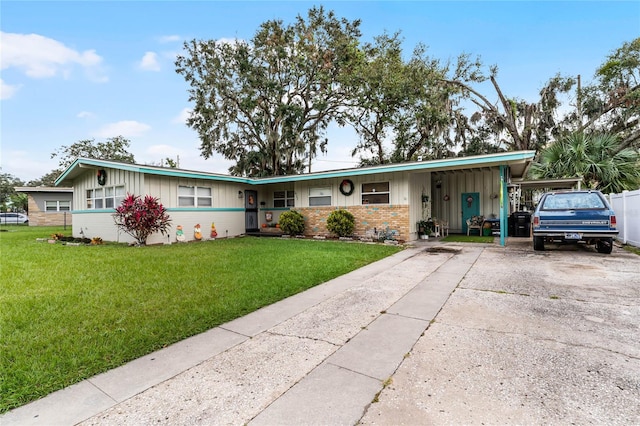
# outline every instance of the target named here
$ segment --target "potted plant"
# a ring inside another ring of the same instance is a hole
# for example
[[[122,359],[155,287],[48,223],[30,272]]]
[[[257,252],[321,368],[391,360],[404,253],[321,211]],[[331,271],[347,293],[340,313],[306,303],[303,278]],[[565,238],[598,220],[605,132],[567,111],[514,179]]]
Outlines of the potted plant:
[[[417,222],[417,226],[419,238],[424,239],[428,239],[429,236],[433,233],[434,225],[432,220],[424,220],[424,219]]]

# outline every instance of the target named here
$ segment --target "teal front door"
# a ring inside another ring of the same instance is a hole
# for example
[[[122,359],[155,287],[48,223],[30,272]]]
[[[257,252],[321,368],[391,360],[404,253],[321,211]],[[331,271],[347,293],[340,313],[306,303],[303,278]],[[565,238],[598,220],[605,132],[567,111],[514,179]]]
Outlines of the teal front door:
[[[466,220],[474,216],[480,216],[480,201],[479,203],[480,195],[477,191],[472,193],[461,193],[462,219],[462,233],[465,234],[467,233],[467,225]]]

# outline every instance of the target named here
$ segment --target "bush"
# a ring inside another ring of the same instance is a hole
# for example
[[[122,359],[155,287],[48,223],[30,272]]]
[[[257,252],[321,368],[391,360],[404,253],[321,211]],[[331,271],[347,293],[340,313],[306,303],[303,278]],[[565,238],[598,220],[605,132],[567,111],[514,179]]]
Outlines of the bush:
[[[280,229],[285,233],[291,235],[298,235],[303,234],[305,226],[304,221],[303,215],[299,212],[294,210],[290,210],[281,214],[279,220]]]
[[[355,227],[355,219],[352,213],[346,210],[339,209],[332,211],[327,220],[327,229],[331,232],[341,237],[347,237],[352,235]]]
[[[122,202],[120,206],[116,207],[116,211],[112,216],[117,227],[131,236],[136,239],[138,245],[145,245],[147,240],[148,236],[156,232],[161,232],[162,235],[169,232],[169,229],[171,220],[166,212],[166,210],[157,198],[147,195],[143,199],[139,196],[128,194]]]

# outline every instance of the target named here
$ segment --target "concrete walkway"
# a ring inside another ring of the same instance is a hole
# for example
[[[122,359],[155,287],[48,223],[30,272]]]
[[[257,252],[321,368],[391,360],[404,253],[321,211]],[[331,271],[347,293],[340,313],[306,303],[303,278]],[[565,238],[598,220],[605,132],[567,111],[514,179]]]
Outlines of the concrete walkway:
[[[156,425],[231,424],[235,425],[474,424],[601,424],[640,424],[640,258],[616,248],[611,256],[603,256],[590,249],[574,248],[534,253],[527,239],[500,245],[444,244],[430,240],[392,256],[113,370],[84,381],[0,416],[0,425]]]

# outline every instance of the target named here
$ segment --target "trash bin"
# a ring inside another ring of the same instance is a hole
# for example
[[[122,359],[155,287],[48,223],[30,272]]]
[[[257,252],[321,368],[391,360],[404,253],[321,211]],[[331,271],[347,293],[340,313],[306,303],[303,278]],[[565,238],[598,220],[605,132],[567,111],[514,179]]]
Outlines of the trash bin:
[[[514,212],[513,215],[514,229],[515,233],[515,237],[530,237],[531,217],[531,213],[522,211],[520,212]]]

